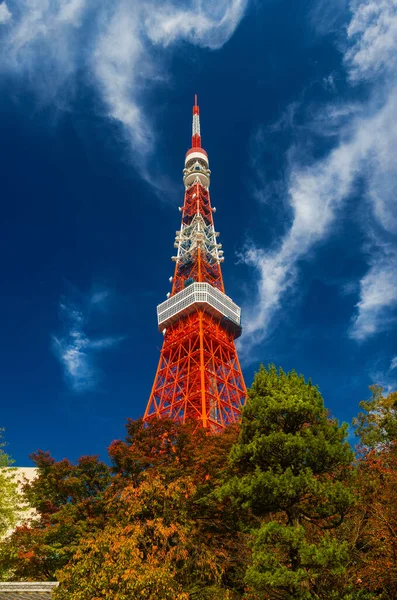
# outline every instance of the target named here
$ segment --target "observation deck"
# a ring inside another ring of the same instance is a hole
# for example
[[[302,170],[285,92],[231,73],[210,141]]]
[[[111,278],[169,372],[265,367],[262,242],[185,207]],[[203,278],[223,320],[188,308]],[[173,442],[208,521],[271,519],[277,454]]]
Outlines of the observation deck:
[[[220,319],[225,327],[233,332],[235,339],[241,335],[241,309],[224,293],[207,283],[201,282],[193,282],[184,289],[157,306],[158,325],[160,332],[177,321],[191,313],[198,307],[202,308],[207,312]]]

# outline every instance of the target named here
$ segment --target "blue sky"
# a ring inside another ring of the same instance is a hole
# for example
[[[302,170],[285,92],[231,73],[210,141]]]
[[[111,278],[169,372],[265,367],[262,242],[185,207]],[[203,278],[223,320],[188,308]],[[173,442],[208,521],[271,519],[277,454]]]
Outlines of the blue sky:
[[[223,270],[227,293],[242,306],[244,331],[238,345],[247,385],[261,361],[295,369],[317,383],[332,414],[349,422],[373,382],[394,390],[397,379],[397,7],[394,0],[336,1],[247,0],[185,1],[4,0],[0,5],[1,160],[2,214],[0,221],[1,276],[0,281],[1,351],[0,372],[1,426],[5,426],[8,449],[19,465],[29,464],[28,454],[38,448],[50,450],[56,458],[104,453],[112,439],[123,437],[125,419],[143,414],[155,373],[162,339],[156,328],[156,307],[170,289],[174,233],[179,227],[184,154],[189,147],[193,93],[199,94],[203,143],[210,156],[211,194],[225,255]]]

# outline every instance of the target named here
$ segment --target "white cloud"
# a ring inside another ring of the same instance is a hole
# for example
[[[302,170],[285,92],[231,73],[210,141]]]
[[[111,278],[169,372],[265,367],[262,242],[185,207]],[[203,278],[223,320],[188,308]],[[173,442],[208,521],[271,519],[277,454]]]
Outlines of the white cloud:
[[[373,118],[374,125],[371,131],[372,143],[365,175],[367,183],[367,193],[372,205],[375,221],[381,226],[375,230],[369,226],[369,234],[375,240],[373,244],[374,250],[370,257],[370,269],[360,282],[360,296],[350,334],[353,338],[361,341],[385,329],[391,321],[397,304],[397,287],[395,283],[397,264],[397,209],[395,200],[397,191],[397,172],[395,162],[397,150],[397,126],[395,117],[397,109],[397,6],[394,0],[369,1],[354,5],[356,9],[347,34],[354,42],[346,54],[346,61],[350,69],[350,75],[353,81],[370,80],[374,87],[374,95],[385,99]],[[369,111],[374,108],[370,104]]]
[[[242,342],[246,351],[265,338],[271,329],[274,316],[280,307],[283,296],[297,282],[299,261],[310,257],[315,244],[325,240],[331,230],[336,217],[340,215],[344,201],[351,193],[358,177],[366,183],[366,196],[361,199],[361,214],[368,213],[368,201],[376,229],[366,222],[374,251],[370,258],[370,269],[360,283],[360,295],[350,333],[355,340],[363,340],[384,328],[391,318],[390,311],[396,306],[397,288],[392,279],[397,269],[395,244],[388,250],[383,238],[397,233],[397,174],[395,163],[397,152],[397,71],[397,40],[396,35],[397,3],[386,0],[356,3],[352,5],[353,14],[348,33],[349,46],[344,57],[352,82],[367,78],[373,80],[373,96],[368,102],[360,104],[332,107],[327,106],[324,110],[328,123],[334,117],[334,126],[328,126],[325,135],[333,130],[337,137],[337,145],[326,157],[307,166],[302,166],[298,159],[299,152],[293,152],[286,184],[287,195],[292,213],[292,222],[277,248],[269,251],[251,246],[244,253],[245,262],[257,268],[259,276],[257,300],[245,310],[245,335]],[[321,134],[321,116],[317,113],[309,126]],[[394,75],[386,83],[379,78],[386,68]],[[347,121],[343,116],[347,114],[351,117]],[[392,46],[395,54],[390,56]]]
[[[86,5],[86,0],[66,0],[61,3],[59,7],[59,11],[56,18],[60,22],[69,23],[75,26],[80,25],[81,21]]]
[[[311,23],[315,31],[320,35],[326,35],[331,32],[338,31],[344,24],[344,16],[348,9],[349,0],[334,0],[331,2],[328,0],[317,0],[317,2],[313,2],[309,15]]]
[[[335,149],[326,160],[314,167],[304,169],[294,168],[290,174],[288,193],[293,215],[292,224],[282,240],[281,244],[275,251],[267,252],[251,246],[245,251],[244,258],[247,263],[256,267],[259,272],[259,301],[247,310],[245,316],[245,344],[258,342],[266,335],[276,311],[280,308],[282,295],[295,283],[297,275],[297,262],[307,254],[314,244],[324,238],[331,226],[338,208],[351,189],[359,164],[360,155],[352,150],[353,141]]]
[[[390,366],[386,366],[384,359],[375,360],[375,365],[371,368],[370,368],[368,373],[370,378],[375,385],[381,386],[383,390],[383,394],[387,396],[391,393],[397,390],[397,382],[395,374],[393,371],[397,366],[397,357],[394,357],[391,362]]]
[[[0,72],[10,72],[24,78],[26,83],[35,90],[41,102],[54,103],[57,107],[61,107],[69,95],[73,93],[73,78],[77,70],[84,60],[84,54],[80,47],[85,38],[82,34],[87,8],[86,0],[8,0],[14,14],[12,23],[3,34],[0,53]]]
[[[154,144],[154,136],[149,118],[145,112],[140,97],[140,91],[144,90],[150,80],[158,82],[166,77],[161,68],[155,64],[148,41],[155,45],[165,47],[181,40],[200,46],[205,46],[213,49],[220,48],[232,35],[243,15],[248,0],[232,0],[219,2],[193,3],[188,8],[180,9],[176,4],[151,2],[144,3],[121,1],[114,4],[114,10],[110,17],[106,18],[97,38],[91,62],[104,100],[108,108],[108,115],[123,125],[135,154],[135,160],[142,163],[142,155],[150,151]]]
[[[137,88],[139,89],[139,79],[145,79],[152,70],[152,66],[139,36],[140,20],[140,11],[134,3],[121,2],[114,5],[114,11],[109,20],[106,19],[103,29],[98,35],[91,61],[103,99],[108,108],[108,116],[123,124],[132,146],[138,152],[147,152],[152,144],[152,133],[146,118],[138,102]]]
[[[110,294],[109,290],[100,290],[95,292],[91,295],[90,300],[91,305],[97,305],[95,306],[105,307],[110,296]]]
[[[220,48],[232,35],[243,16],[248,0],[218,0],[218,2],[197,2],[193,8],[178,8],[172,3],[159,4],[154,11],[150,5],[145,22],[148,35],[153,42],[167,45],[181,39],[197,45],[214,49]]]
[[[60,306],[62,325],[61,334],[52,336],[52,347],[55,355],[63,368],[66,381],[69,387],[77,393],[96,389],[102,377],[96,362],[97,353],[115,347],[125,338],[121,336],[91,337],[87,334],[87,328],[93,318],[89,307],[96,306],[107,298],[108,292],[97,292],[86,298],[82,308],[78,308],[69,302],[62,302]]]
[[[2,2],[0,5],[0,24],[4,24],[8,22],[12,19],[12,15],[7,6],[6,2]]]
[[[7,70],[25,76],[42,100],[63,107],[73,93],[76,73],[95,86],[109,118],[120,124],[131,147],[132,157],[140,168],[144,177],[150,179],[145,172],[145,157],[154,147],[154,135],[150,117],[145,109],[144,95],[148,88],[168,78],[159,49],[180,41],[214,49],[220,48],[231,36],[240,22],[248,0],[209,0],[205,2],[190,0],[182,9],[178,1],[164,3],[157,0],[115,0],[111,2],[88,0],[9,0],[10,6],[15,5],[15,18],[3,37],[0,55],[0,70]]]
[[[360,283],[360,299],[357,305],[357,314],[354,319],[351,327],[350,336],[358,341],[362,341],[376,333],[385,330],[392,324],[391,316],[391,309],[397,308],[397,287],[396,283],[397,263],[397,252],[395,248],[383,248],[375,253],[373,257],[373,263],[370,269],[362,279]]]
[[[378,78],[380,74],[387,72],[395,74],[397,63],[397,9],[395,0],[372,0],[360,1],[356,0],[351,3],[353,14],[347,32],[347,37],[352,44],[345,53],[345,59],[349,68],[350,76],[353,81],[365,79],[373,80]]]

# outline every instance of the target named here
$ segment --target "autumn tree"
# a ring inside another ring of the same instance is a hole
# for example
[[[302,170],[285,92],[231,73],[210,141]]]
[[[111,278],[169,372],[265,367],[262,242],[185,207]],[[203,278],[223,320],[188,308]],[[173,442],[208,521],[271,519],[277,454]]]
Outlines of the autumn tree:
[[[359,464],[357,479],[357,494],[358,500],[356,512],[357,527],[355,548],[356,562],[355,569],[360,586],[375,593],[377,598],[384,600],[395,600],[397,596],[397,444],[394,442],[380,451],[371,450]]]
[[[75,465],[66,459],[57,462],[46,452],[39,451],[31,456],[37,467],[37,477],[24,485],[24,498],[35,511],[27,522],[16,528],[12,535],[4,541],[0,549],[0,573],[9,573],[10,579],[21,580],[38,580],[55,579],[55,572],[67,563],[76,550],[79,539],[104,526],[103,492],[110,484],[111,476],[109,467],[95,457],[81,457]]]
[[[230,497],[238,511],[251,511],[258,519],[258,525],[253,532],[252,561],[246,572],[245,579],[255,598],[302,599],[320,598],[325,599],[342,598],[338,589],[338,578],[344,570],[347,557],[347,544],[332,536],[332,531],[342,523],[353,499],[347,483],[353,454],[346,440],[347,425],[339,426],[337,421],[328,415],[318,388],[294,372],[286,373],[271,366],[266,370],[262,365],[248,394],[248,402],[244,409],[239,439],[231,454],[232,466],[238,470],[222,488],[221,495]]]
[[[54,597],[59,600],[65,600],[71,597],[81,600],[90,600],[94,598],[106,598],[114,600],[124,600],[135,598],[145,600],[205,598],[224,599],[233,597],[222,584],[225,551],[220,544],[211,545],[199,532],[195,516],[195,500],[196,488],[190,477],[182,478],[166,483],[161,476],[145,473],[138,487],[129,484],[118,497],[111,500],[112,507],[109,512],[112,516],[106,528],[91,538],[83,541],[68,566],[59,573],[60,585]]]
[[[197,527],[197,535],[202,536],[213,549],[219,544],[225,551],[225,565],[224,580],[226,585],[241,585],[241,569],[247,556],[247,547],[241,540],[234,512],[228,500],[220,501],[215,493],[224,478],[230,450],[238,435],[238,426],[230,426],[218,435],[209,435],[205,429],[197,427],[197,422],[193,421],[182,424],[169,419],[154,419],[149,425],[144,427],[141,420],[129,420],[126,425],[127,433],[125,440],[113,442],[108,451],[113,464],[114,480],[114,487],[123,487],[129,482],[138,487],[143,477],[159,475],[166,484],[189,477],[195,486],[193,513]]]
[[[12,528],[14,527],[19,517],[21,500],[18,490],[15,473],[12,467],[13,462],[4,449],[6,445],[2,438],[3,429],[0,429],[0,539]]]
[[[356,428],[356,434],[360,439],[361,448],[373,449],[382,444],[388,444],[397,441],[397,392],[393,392],[385,396],[383,394],[383,387],[376,385],[370,387],[372,394],[370,400],[361,401],[359,405],[362,410],[358,414],[357,418],[353,419],[353,424]]]
[[[206,486],[213,485],[222,477],[225,469],[225,459],[237,438],[238,432],[238,426],[228,426],[221,435],[208,435],[207,430],[197,427],[197,422],[193,420],[182,424],[166,418],[154,419],[144,426],[142,419],[128,420],[126,426],[127,431],[125,440],[116,440],[109,446],[109,454],[112,464],[112,471],[119,481],[123,478],[132,482],[135,486],[139,484],[143,475],[148,471],[161,474],[168,481],[172,481],[181,476],[190,475],[199,481],[205,482]]]
[[[112,443],[109,450],[114,474],[111,487],[105,492],[107,524],[103,531],[83,540],[66,568],[57,573],[61,584],[56,594],[59,599],[71,597],[85,599],[99,597],[123,599],[127,598],[189,598],[193,600],[221,600],[241,598],[244,590],[243,575],[249,554],[245,536],[239,532],[234,510],[228,500],[219,500],[215,494],[225,470],[230,449],[237,436],[237,429],[232,427],[218,436],[210,436],[195,423],[179,424],[167,419],[157,419],[144,427],[141,421],[128,421],[126,440]]]
[[[140,420],[128,420],[126,439],[114,441],[109,447],[110,467],[93,457],[82,457],[75,465],[65,459],[57,462],[46,452],[33,454],[39,477],[25,485],[25,496],[36,512],[29,522],[17,528],[0,548],[0,573],[11,573],[14,579],[59,579],[56,599],[96,600],[100,598],[120,600],[131,598],[197,600],[397,600],[397,543],[397,484],[396,415],[395,396],[386,396],[376,387],[371,400],[360,405],[361,411],[355,422],[361,441],[359,460],[355,462],[346,438],[346,428],[328,415],[319,389],[296,374],[261,367],[254,380],[240,426],[231,426],[219,435],[210,435],[195,422],[179,423],[166,419],[155,419],[146,425]]]
[[[222,435],[210,436],[195,423],[178,424],[170,420],[155,420],[146,427],[140,420],[128,422],[126,440],[113,442],[109,449],[111,467],[92,457],[83,457],[74,464],[67,460],[55,461],[47,452],[37,452],[32,457],[38,469],[38,477],[24,486],[25,495],[35,512],[29,522],[17,528],[0,551],[0,569],[11,573],[11,578],[18,580],[60,579],[59,597],[90,598],[108,593],[109,598],[139,597],[148,598],[186,597],[199,600],[240,598],[244,590],[243,576],[249,555],[245,534],[239,531],[234,511],[228,499],[220,500],[215,493],[222,479],[230,450],[238,435],[238,428],[230,427]]]
[[[371,386],[372,395],[370,400],[360,402],[361,411],[353,422],[356,427],[356,433],[360,440],[354,490],[356,498],[355,508],[346,527],[345,538],[349,541],[350,555],[349,567],[350,577],[350,585],[354,586],[356,593],[366,594],[371,598],[386,600],[395,600],[397,596],[397,392],[384,396],[381,386]]]

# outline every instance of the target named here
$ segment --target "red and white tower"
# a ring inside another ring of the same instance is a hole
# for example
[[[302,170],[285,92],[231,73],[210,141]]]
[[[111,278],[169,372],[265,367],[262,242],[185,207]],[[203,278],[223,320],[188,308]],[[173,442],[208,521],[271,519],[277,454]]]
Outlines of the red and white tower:
[[[164,340],[157,371],[144,419],[167,417],[182,422],[188,419],[195,419],[202,426],[213,432],[218,432],[226,426],[239,420],[246,395],[246,388],[239,363],[234,341],[241,333],[241,309],[225,294],[221,268],[224,258],[221,244],[217,243],[218,232],[214,230],[213,215],[216,209],[211,207],[209,191],[210,175],[208,156],[201,146],[199,107],[196,95],[193,114],[192,147],[186,154],[183,178],[185,189],[184,205],[179,209],[182,213],[181,229],[176,232],[175,245],[177,252],[172,258],[175,263],[175,272],[172,278],[172,291],[167,295],[168,299],[157,307],[158,325],[164,336]]]

